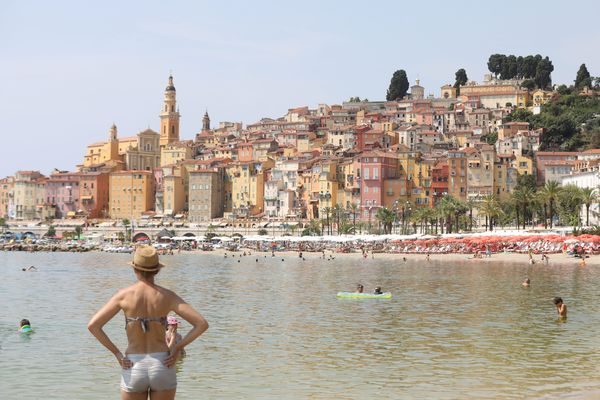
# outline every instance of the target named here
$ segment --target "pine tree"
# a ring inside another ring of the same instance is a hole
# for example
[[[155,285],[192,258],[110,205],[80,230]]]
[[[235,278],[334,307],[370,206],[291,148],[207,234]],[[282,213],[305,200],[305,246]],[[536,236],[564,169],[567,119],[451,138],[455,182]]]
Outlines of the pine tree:
[[[396,70],[393,75],[390,82],[386,97],[387,101],[391,101],[398,100],[404,98],[409,88],[409,84],[405,70]]]
[[[576,89],[581,89],[586,86],[589,88],[593,85],[592,84],[591,76],[585,64],[586,63],[580,65],[580,67],[576,75],[575,84]]]

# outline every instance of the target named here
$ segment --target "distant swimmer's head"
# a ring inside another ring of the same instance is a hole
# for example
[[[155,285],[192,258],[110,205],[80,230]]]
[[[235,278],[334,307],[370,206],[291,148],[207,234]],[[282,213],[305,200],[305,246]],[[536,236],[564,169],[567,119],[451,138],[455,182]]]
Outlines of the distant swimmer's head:
[[[553,300],[553,301],[555,305],[559,305],[563,303],[563,301],[561,297],[555,297]]]
[[[364,289],[364,286],[361,284],[357,284],[357,291],[360,293],[362,293]]]
[[[27,319],[22,319],[20,322],[20,327],[26,326],[30,326],[31,325],[29,320]]]
[[[145,278],[154,277],[165,264],[160,263],[158,254],[156,250],[153,246],[144,245],[137,248],[134,254],[134,258],[131,264],[135,270],[136,273]]]
[[[529,284],[530,284],[530,279],[528,278],[527,277],[524,281],[524,283]]]
[[[382,291],[381,286],[380,288],[379,286],[375,288],[374,293],[377,294],[382,294]]]

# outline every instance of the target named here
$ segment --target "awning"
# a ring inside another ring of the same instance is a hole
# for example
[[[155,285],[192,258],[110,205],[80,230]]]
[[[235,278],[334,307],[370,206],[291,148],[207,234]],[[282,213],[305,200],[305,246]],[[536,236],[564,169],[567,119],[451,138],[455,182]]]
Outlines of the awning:
[[[173,210],[167,209],[169,210],[165,210],[164,213],[166,215],[171,215],[173,214]]]
[[[152,216],[148,215],[143,215],[142,214],[141,219],[148,219]]]
[[[173,217],[177,219],[183,218],[184,215],[182,214],[177,214]]]
[[[222,227],[226,227],[228,224],[225,222],[223,222],[218,225],[218,226]]]
[[[81,196],[81,200],[92,200],[93,198],[93,196],[89,195],[85,195],[87,196]]]
[[[70,211],[68,212],[67,213],[67,217],[74,217],[76,216],[76,212],[74,211]]]
[[[155,218],[159,219],[157,218],[163,218],[163,215],[161,214],[156,214],[152,217]]]

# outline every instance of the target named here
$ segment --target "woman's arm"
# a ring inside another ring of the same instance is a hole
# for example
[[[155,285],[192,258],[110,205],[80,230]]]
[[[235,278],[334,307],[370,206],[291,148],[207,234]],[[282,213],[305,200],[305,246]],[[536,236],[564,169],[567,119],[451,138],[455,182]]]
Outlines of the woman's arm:
[[[209,325],[202,315],[199,313],[190,305],[178,296],[174,294],[175,298],[172,310],[193,326],[191,331],[189,331],[182,340],[174,344],[171,349],[171,355],[165,359],[164,363],[167,367],[171,367],[175,362],[180,351],[184,349],[184,347],[196,339],[208,329]]]
[[[102,329],[104,325],[114,317],[121,309],[120,305],[119,305],[122,298],[122,293],[118,292],[92,317],[88,324],[88,329],[104,347],[106,347],[117,359],[119,363],[123,368],[127,368],[131,367],[131,362],[126,358],[123,355]]]

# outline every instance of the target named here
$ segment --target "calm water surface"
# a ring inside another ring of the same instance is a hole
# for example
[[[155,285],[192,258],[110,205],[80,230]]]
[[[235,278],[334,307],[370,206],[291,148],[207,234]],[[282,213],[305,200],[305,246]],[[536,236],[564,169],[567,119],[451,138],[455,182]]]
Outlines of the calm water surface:
[[[519,265],[498,263],[482,266],[473,261],[457,262],[392,262],[388,260],[349,258],[326,261],[309,254],[304,262],[295,257],[246,257],[241,259],[212,254],[184,254],[164,257],[168,266],[158,276],[158,283],[175,290],[202,313],[212,325],[205,335],[188,347],[188,357],[178,365],[178,399],[298,399],[419,398],[445,399],[576,398],[597,398],[600,380],[600,340],[597,332],[600,325],[599,270],[593,267]],[[135,281],[128,263],[132,256],[100,253],[71,254],[49,253],[0,253],[0,397],[4,399],[118,399],[119,367],[113,357],[85,329],[90,316],[119,288]],[[337,300],[335,292],[353,288],[358,281],[369,290],[378,285],[395,293],[392,300]],[[124,320],[120,314],[105,329],[122,350],[125,346]],[[551,297],[561,295],[569,307],[569,322],[558,323]],[[30,318],[37,333],[25,338],[15,332],[17,323],[22,317]],[[525,290],[519,283],[528,274],[533,286]],[[39,272],[22,273],[22,266],[37,265]],[[184,333],[190,328],[184,322],[180,329]]]

